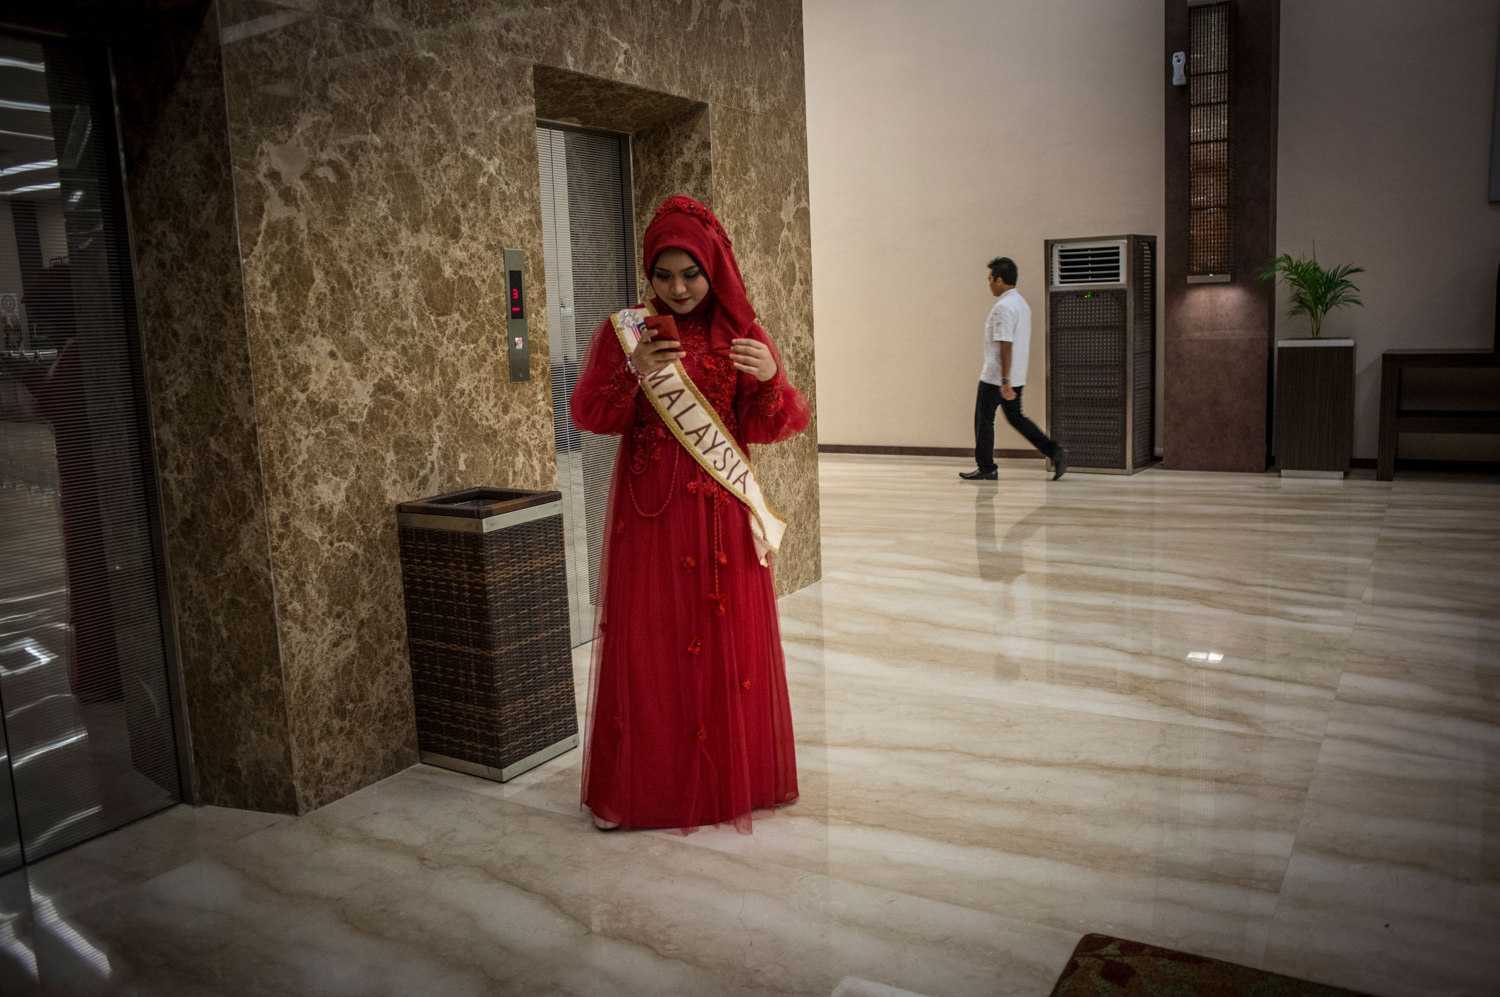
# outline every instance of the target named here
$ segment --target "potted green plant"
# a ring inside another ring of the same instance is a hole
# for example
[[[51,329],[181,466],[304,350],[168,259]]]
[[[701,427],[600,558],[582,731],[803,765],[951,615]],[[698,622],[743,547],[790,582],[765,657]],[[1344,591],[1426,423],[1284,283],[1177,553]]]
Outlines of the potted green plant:
[[[1353,338],[1322,339],[1323,320],[1331,309],[1363,305],[1351,276],[1365,270],[1350,263],[1324,269],[1313,253],[1311,258],[1283,254],[1268,262],[1259,273],[1260,279],[1287,283],[1291,293],[1289,315],[1307,314],[1312,337],[1277,341],[1273,450],[1282,476],[1341,477],[1349,470],[1352,456],[1355,360]]]
[[[1311,258],[1293,257],[1289,254],[1283,254],[1268,262],[1259,274],[1261,280],[1286,282],[1291,292],[1291,306],[1288,314],[1308,314],[1313,339],[1320,339],[1323,320],[1327,313],[1335,308],[1362,305],[1358,287],[1349,279],[1351,275],[1365,272],[1363,268],[1348,263],[1327,270],[1318,263],[1314,252]]]

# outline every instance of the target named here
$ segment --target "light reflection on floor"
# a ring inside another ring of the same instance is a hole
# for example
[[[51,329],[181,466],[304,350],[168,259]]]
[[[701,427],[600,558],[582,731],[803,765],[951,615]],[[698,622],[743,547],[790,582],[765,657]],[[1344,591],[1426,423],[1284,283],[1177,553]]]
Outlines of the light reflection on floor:
[[[781,601],[804,799],[741,836],[726,828],[691,835],[596,832],[577,808],[578,751],[501,786],[420,765],[301,819],[182,806],[0,880],[0,992],[35,993],[391,994],[594,993],[767,994],[1045,994],[1081,934],[1105,931],[1378,994],[1490,994],[1500,968],[1500,598],[1500,479],[1402,475],[1394,484],[1148,471],[1130,478],[1075,474],[1051,484],[1033,461],[1004,466],[998,483],[962,483],[951,460],[823,457],[824,580]]]

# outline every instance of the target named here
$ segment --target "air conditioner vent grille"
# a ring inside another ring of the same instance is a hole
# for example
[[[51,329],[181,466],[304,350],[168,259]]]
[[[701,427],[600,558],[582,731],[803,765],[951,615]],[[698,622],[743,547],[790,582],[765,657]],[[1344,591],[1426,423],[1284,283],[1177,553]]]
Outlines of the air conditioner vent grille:
[[[1052,287],[1119,285],[1125,284],[1125,242],[1060,244],[1053,247]]]
[[[1047,297],[1047,431],[1070,455],[1068,463],[1075,470],[1134,473],[1151,464],[1154,453],[1154,400],[1156,300],[1156,237],[1130,235],[1047,241],[1045,258],[1049,285]]]

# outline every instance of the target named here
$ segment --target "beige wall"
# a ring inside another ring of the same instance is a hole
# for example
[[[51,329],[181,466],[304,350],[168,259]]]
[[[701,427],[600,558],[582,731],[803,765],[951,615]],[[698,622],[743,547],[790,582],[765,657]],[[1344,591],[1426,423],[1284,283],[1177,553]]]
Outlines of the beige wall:
[[[1045,409],[1044,239],[1133,233],[1161,235],[1163,202],[1163,16],[1160,4],[1111,0],[931,0],[804,0],[820,443],[971,447],[973,398],[979,370],[982,321],[992,304],[983,264],[996,255],[1011,255],[1021,268],[1019,289],[1033,308],[1033,339],[1025,409],[1040,422]],[[1026,447],[1024,440],[999,421],[996,447]]]
[[[1135,232],[1162,234],[1162,10],[1159,4],[1096,0],[903,3],[898,0],[806,0],[804,7],[821,443],[959,447],[971,444],[972,383],[977,376],[979,326],[990,303],[981,265],[994,254],[1012,255],[1021,266],[1021,290],[1033,306],[1035,332],[1026,409],[1036,418],[1045,411],[1042,243],[1045,238]],[[1474,0],[1445,0],[1415,9],[1407,0],[1299,0],[1282,6],[1277,251],[1318,254],[1324,262],[1358,262],[1365,308],[1334,314],[1325,329],[1358,340],[1355,457],[1375,456],[1380,353],[1389,348],[1486,347],[1493,340],[1495,267],[1500,261],[1500,207],[1486,200],[1499,7]],[[1489,438],[1405,437],[1406,456],[1500,457],[1500,441]],[[1305,335],[1305,320],[1281,316],[1277,337]],[[1001,424],[996,446],[1024,447],[1024,441]]]
[[[1407,0],[1300,0],[1282,4],[1278,251],[1304,255],[1314,248],[1324,264],[1354,262],[1367,268],[1358,278],[1365,307],[1337,312],[1325,322],[1324,335],[1355,337],[1357,356],[1355,457],[1376,456],[1380,354],[1394,348],[1488,347],[1493,343],[1496,265],[1500,262],[1500,206],[1487,202],[1499,5],[1477,0],[1445,0],[1417,5]],[[1500,441],[1484,438],[1404,437],[1401,454],[1416,457],[1500,457]],[[1306,319],[1279,318],[1278,338],[1307,335]]]

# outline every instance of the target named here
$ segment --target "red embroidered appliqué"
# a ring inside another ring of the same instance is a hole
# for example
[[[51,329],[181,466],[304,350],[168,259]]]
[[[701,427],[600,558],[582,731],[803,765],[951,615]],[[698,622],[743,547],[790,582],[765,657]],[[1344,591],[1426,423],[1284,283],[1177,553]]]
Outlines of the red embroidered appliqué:
[[[734,404],[737,387],[737,373],[730,358],[712,352],[709,347],[710,324],[707,317],[699,315],[677,317],[679,340],[686,355],[683,362],[689,377],[713,408],[721,421],[731,434],[737,433],[737,415]]]
[[[765,417],[772,417],[776,415],[782,410],[784,397],[779,377],[772,377],[758,386],[752,401],[753,408],[756,414]]]
[[[697,734],[697,739],[700,743],[706,741],[708,733],[706,726],[700,725]]]
[[[632,429],[631,471],[638,476],[646,471],[651,463],[657,459],[661,452],[663,442],[667,436],[667,431],[658,414],[647,403],[644,414],[638,410],[636,419]]]
[[[666,201],[654,211],[657,216],[675,212],[689,214],[704,220],[723,241],[726,247],[733,245],[722,225],[712,211],[697,201],[684,195],[676,195]]]
[[[612,405],[621,406],[632,403],[639,389],[639,381],[622,365],[612,376],[605,390]]]
[[[737,384],[736,372],[730,359],[714,353],[705,353],[701,358],[704,379],[698,382],[703,393],[719,414],[727,427],[733,431],[736,418],[734,407],[734,397]]]
[[[687,649],[690,654],[697,655],[701,652],[702,644],[700,637],[694,636],[688,645]]]

